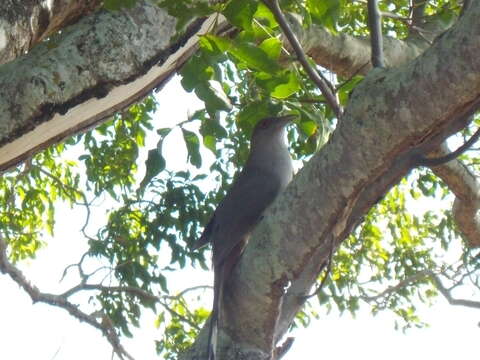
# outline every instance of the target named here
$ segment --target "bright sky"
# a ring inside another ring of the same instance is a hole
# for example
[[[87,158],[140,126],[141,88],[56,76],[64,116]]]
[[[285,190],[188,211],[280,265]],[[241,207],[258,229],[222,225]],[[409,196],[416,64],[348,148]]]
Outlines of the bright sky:
[[[337,313],[324,314],[308,328],[295,331],[296,341],[284,360],[307,359],[363,359],[374,360],[437,359],[478,358],[480,312],[471,309],[450,306],[441,298],[433,308],[420,307],[419,313],[422,319],[430,324],[430,328],[409,330],[405,335],[393,328],[395,318],[387,313],[372,317],[367,307],[353,320],[347,313],[340,317]],[[98,331],[85,324],[80,323],[63,310],[42,304],[33,304],[28,296],[8,277],[0,275],[0,351],[0,359],[17,360],[60,360],[111,359],[111,347]],[[72,277],[58,283],[65,266],[76,262],[87,247],[79,232],[84,220],[83,213],[77,213],[61,208],[56,237],[50,241],[48,247],[39,251],[37,258],[20,266],[30,280],[44,292],[59,293],[73,285],[76,279]],[[186,104],[193,109],[202,106],[192,94],[185,94],[176,77],[162,91],[159,96],[160,105],[157,126],[164,127],[185,119],[187,114]],[[153,339],[160,339],[161,335],[153,325],[154,315],[148,310],[143,319],[141,329],[135,332],[134,338],[122,341],[126,348],[136,359],[146,360],[159,358],[155,355]],[[178,290],[199,284],[209,284],[212,279],[210,273],[197,270],[174,273]],[[173,138],[164,145],[168,164],[182,166],[184,153],[174,147],[176,142]],[[172,160],[174,156],[178,156],[178,160]],[[104,220],[100,216],[99,225]]]

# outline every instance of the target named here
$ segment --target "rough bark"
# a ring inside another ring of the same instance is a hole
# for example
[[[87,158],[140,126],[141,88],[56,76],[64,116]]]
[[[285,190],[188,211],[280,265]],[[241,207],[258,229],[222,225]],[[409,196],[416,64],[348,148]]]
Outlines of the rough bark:
[[[132,9],[115,12],[99,11],[83,18],[74,25],[64,30],[60,36],[38,45],[27,54],[3,65],[0,70],[0,171],[7,169],[48,145],[91,127],[145,96],[154,89],[160,87],[186,60],[196,48],[198,34],[211,30],[214,18],[198,19],[192,22],[181,37],[175,30],[176,20],[163,10],[147,2],[139,2],[138,6]]]
[[[305,51],[320,65],[346,78],[350,78],[356,74],[367,74],[372,68],[370,61],[370,41],[365,38],[357,38],[344,34],[334,35],[316,25],[305,30],[292,19],[292,24],[301,39]],[[471,171],[459,160],[453,160],[442,166],[437,166],[432,169],[435,174],[440,177],[456,196],[452,209],[454,219],[459,230],[464,236],[469,247],[480,247],[480,220],[477,214],[480,206],[479,198],[480,186]],[[426,30],[429,37],[425,39],[425,35],[419,36],[417,31],[413,31],[413,35],[404,41],[392,38],[385,37],[384,50],[387,67],[396,67],[411,61],[428,48],[433,36],[438,36],[445,31],[451,24],[439,24],[435,18],[430,19],[424,16],[417,15],[417,19],[414,23]],[[434,157],[445,156],[449,149],[444,142],[429,155]]]
[[[51,1],[33,0],[3,0],[0,4],[0,64],[8,62],[29,51],[31,47],[43,39],[53,34],[67,25],[75,22],[81,17],[98,8],[102,1],[98,0],[86,0],[82,1],[70,0],[55,0]]]
[[[480,96],[480,5],[477,1],[458,24],[445,34],[415,60],[410,61],[428,47],[424,44],[392,41],[391,47],[399,50],[386,52],[387,66],[399,66],[393,69],[372,71],[352,95],[344,116],[330,141],[297,176],[286,192],[276,203],[257,229],[238,266],[228,291],[227,325],[220,334],[220,358],[270,359],[280,338],[284,334],[329,255],[331,247],[339,245],[373,204],[394,184],[414,167],[417,155],[432,152],[450,135],[465,127],[465,115],[477,109]],[[157,87],[195,50],[196,35],[207,27],[207,19],[193,23],[185,37],[175,38],[175,20],[160,9],[143,2],[134,9],[115,13],[100,12],[87,16],[47,44],[39,45],[28,54],[0,68],[0,141],[3,145],[0,154],[0,170],[16,163],[37,149],[93,125]],[[348,37],[341,37],[343,44],[324,34],[322,39],[316,32],[316,41],[306,45],[307,51],[322,64],[345,76],[343,68],[365,71],[366,60],[359,56],[367,53],[368,42]],[[203,332],[196,345],[183,358],[196,358],[205,350]],[[325,39],[327,46],[322,50],[327,61],[314,53]],[[347,55],[347,51],[359,55],[353,64]]]
[[[432,170],[437,176],[443,180],[454,194],[455,198],[452,209],[454,219],[460,231],[461,231],[470,247],[480,247],[480,219],[477,213],[480,206],[480,185],[474,173],[458,159],[447,163],[441,166],[433,167]],[[447,145],[444,144],[429,155],[436,157],[444,156],[450,152]]]
[[[331,244],[336,246],[344,240],[372,205],[415,166],[418,155],[431,152],[449,136],[466,126],[466,115],[476,110],[480,103],[480,22],[480,3],[475,3],[467,14],[450,30],[444,34],[427,50],[415,60],[393,69],[371,71],[360,86],[353,92],[344,116],[328,144],[301,170],[287,190],[277,201],[257,228],[235,272],[235,279],[229,286],[228,317],[220,343],[220,359],[226,359],[235,354],[234,358],[251,359],[270,359],[277,341],[287,328],[328,257]],[[204,349],[194,348],[183,358],[194,358]]]

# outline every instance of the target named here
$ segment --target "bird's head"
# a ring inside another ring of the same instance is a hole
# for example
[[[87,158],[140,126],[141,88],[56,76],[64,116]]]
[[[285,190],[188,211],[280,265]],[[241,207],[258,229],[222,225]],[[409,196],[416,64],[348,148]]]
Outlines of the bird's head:
[[[283,138],[284,130],[287,124],[294,119],[297,115],[284,115],[286,116],[270,117],[264,118],[257,123],[253,131],[252,136],[252,143],[259,142],[263,142],[267,139]]]

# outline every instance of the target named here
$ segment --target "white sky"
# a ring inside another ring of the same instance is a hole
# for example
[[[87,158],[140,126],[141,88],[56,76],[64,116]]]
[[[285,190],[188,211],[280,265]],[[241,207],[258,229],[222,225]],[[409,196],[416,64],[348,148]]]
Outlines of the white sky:
[[[296,341],[284,360],[307,359],[361,359],[378,360],[387,358],[391,360],[420,359],[469,359],[478,358],[480,311],[471,309],[450,306],[441,298],[433,308],[426,308],[419,305],[421,319],[431,324],[430,328],[409,330],[406,335],[393,329],[394,317],[388,314],[380,314],[373,318],[367,310],[363,311],[353,320],[347,313],[340,317],[335,313],[323,315],[319,321],[314,321],[309,328],[295,331]],[[42,304],[32,304],[30,298],[10,278],[0,275],[0,359],[17,360],[60,360],[111,359],[111,347],[98,331],[74,319],[63,310]],[[50,241],[48,247],[39,251],[37,258],[22,265],[22,269],[32,281],[43,292],[59,293],[71,286],[75,278],[58,283],[66,264],[76,263],[86,248],[85,242],[78,232],[84,219],[82,214],[61,208],[56,237]],[[202,105],[190,94],[185,94],[176,77],[166,85],[159,96],[160,104],[156,126],[164,127],[185,119],[187,112],[186,107],[197,108]],[[153,339],[161,339],[161,334],[153,326],[153,314],[147,309],[140,329],[134,333],[134,338],[122,341],[126,348],[137,359],[147,360],[160,358],[155,354]],[[211,283],[211,274],[197,270],[174,274],[179,289],[199,284]],[[164,154],[169,165],[177,164],[181,168],[184,163],[184,153],[175,147],[176,141],[172,138],[165,146]],[[172,160],[173,156],[179,160]]]

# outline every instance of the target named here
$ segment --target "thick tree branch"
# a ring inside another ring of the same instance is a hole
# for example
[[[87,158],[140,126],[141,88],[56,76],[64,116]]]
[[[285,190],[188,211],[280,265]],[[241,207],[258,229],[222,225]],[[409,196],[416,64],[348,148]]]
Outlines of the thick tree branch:
[[[0,172],[17,164],[39,150],[70,135],[86,130],[149,94],[153,89],[161,87],[197,48],[198,36],[211,30],[218,21],[218,16],[212,16],[207,19],[194,19],[182,34],[177,34],[175,29],[176,19],[168,15],[165,10],[141,0],[133,9],[112,12],[100,11],[85,17],[55,38],[55,47],[47,43],[38,44],[26,56],[3,65],[0,74]]]
[[[371,67],[368,55],[370,45],[367,39],[356,38],[344,35],[333,35],[318,27],[312,26],[305,31],[299,26],[294,29],[300,36],[306,52],[323,66],[348,78],[356,74],[366,74]],[[476,215],[478,207],[477,203],[478,195],[476,195],[480,185],[471,186],[475,180],[472,174],[464,175],[470,172],[456,160],[441,166],[434,167],[433,171],[444,180],[450,188],[452,183],[461,184],[460,179],[467,177],[464,184],[465,190],[451,190],[456,193],[463,192],[462,198],[457,197],[452,210],[458,227],[465,236],[470,246],[480,246],[480,217]],[[402,41],[385,37],[384,51],[386,67],[399,66],[413,60],[427,48],[428,43],[424,41],[412,40]],[[412,13],[413,23],[422,27],[428,19],[435,23],[435,19],[425,18],[424,13],[425,2],[421,0],[414,2]],[[443,151],[437,152],[437,156],[448,156],[448,158],[440,158],[439,163],[454,157],[471,144],[467,144],[456,153],[449,156],[450,151]],[[428,29],[435,28],[436,24],[427,25]],[[437,29],[435,33],[439,34],[445,29]],[[447,145],[442,145],[442,150],[448,150]],[[476,139],[472,138],[472,142]]]
[[[329,254],[331,240],[336,248],[350,233],[353,228],[377,200],[412,169],[412,150],[437,147],[449,136],[467,125],[464,120],[465,114],[471,114],[480,105],[480,44],[477,40],[480,36],[480,3],[474,3],[468,13],[419,57],[399,68],[369,73],[352,94],[342,120],[329,141],[301,170],[287,189],[271,207],[252,235],[250,242],[234,272],[226,301],[226,326],[223,346],[234,348],[237,343],[247,344],[268,356],[274,344],[289,325],[289,321],[302,305],[302,296],[308,294]],[[255,304],[255,316],[248,316],[251,304]],[[228,343],[227,338],[236,339],[235,343]]]
[[[455,195],[455,199],[452,210],[454,219],[461,233],[464,235],[469,247],[480,247],[480,219],[477,213],[480,207],[480,184],[474,174],[459,160],[454,160],[441,166],[432,167],[432,171],[444,182]],[[448,146],[444,143],[431,154],[435,156],[444,156],[450,153]]]
[[[302,46],[305,53],[309,56],[319,65],[347,79],[356,73],[365,74],[372,68],[370,56],[370,39],[343,34],[333,34],[317,25],[312,25],[307,28],[303,28],[300,24],[293,23],[291,25]],[[434,17],[429,18],[422,17],[422,32],[428,33],[428,39],[423,38],[427,35],[421,36],[410,36],[405,40],[400,40],[392,38],[388,36],[383,36],[383,50],[385,67],[389,68],[399,66],[408,62],[415,58],[431,45],[431,40],[448,28],[448,26],[440,27],[442,23],[437,21]],[[284,44],[288,47],[290,44]]]
[[[95,10],[101,5],[102,1],[98,0],[88,0],[78,1],[62,0],[40,1],[11,0],[0,2],[0,65],[16,58],[28,52],[35,44],[51,35],[70,24],[74,23],[81,17]]]

